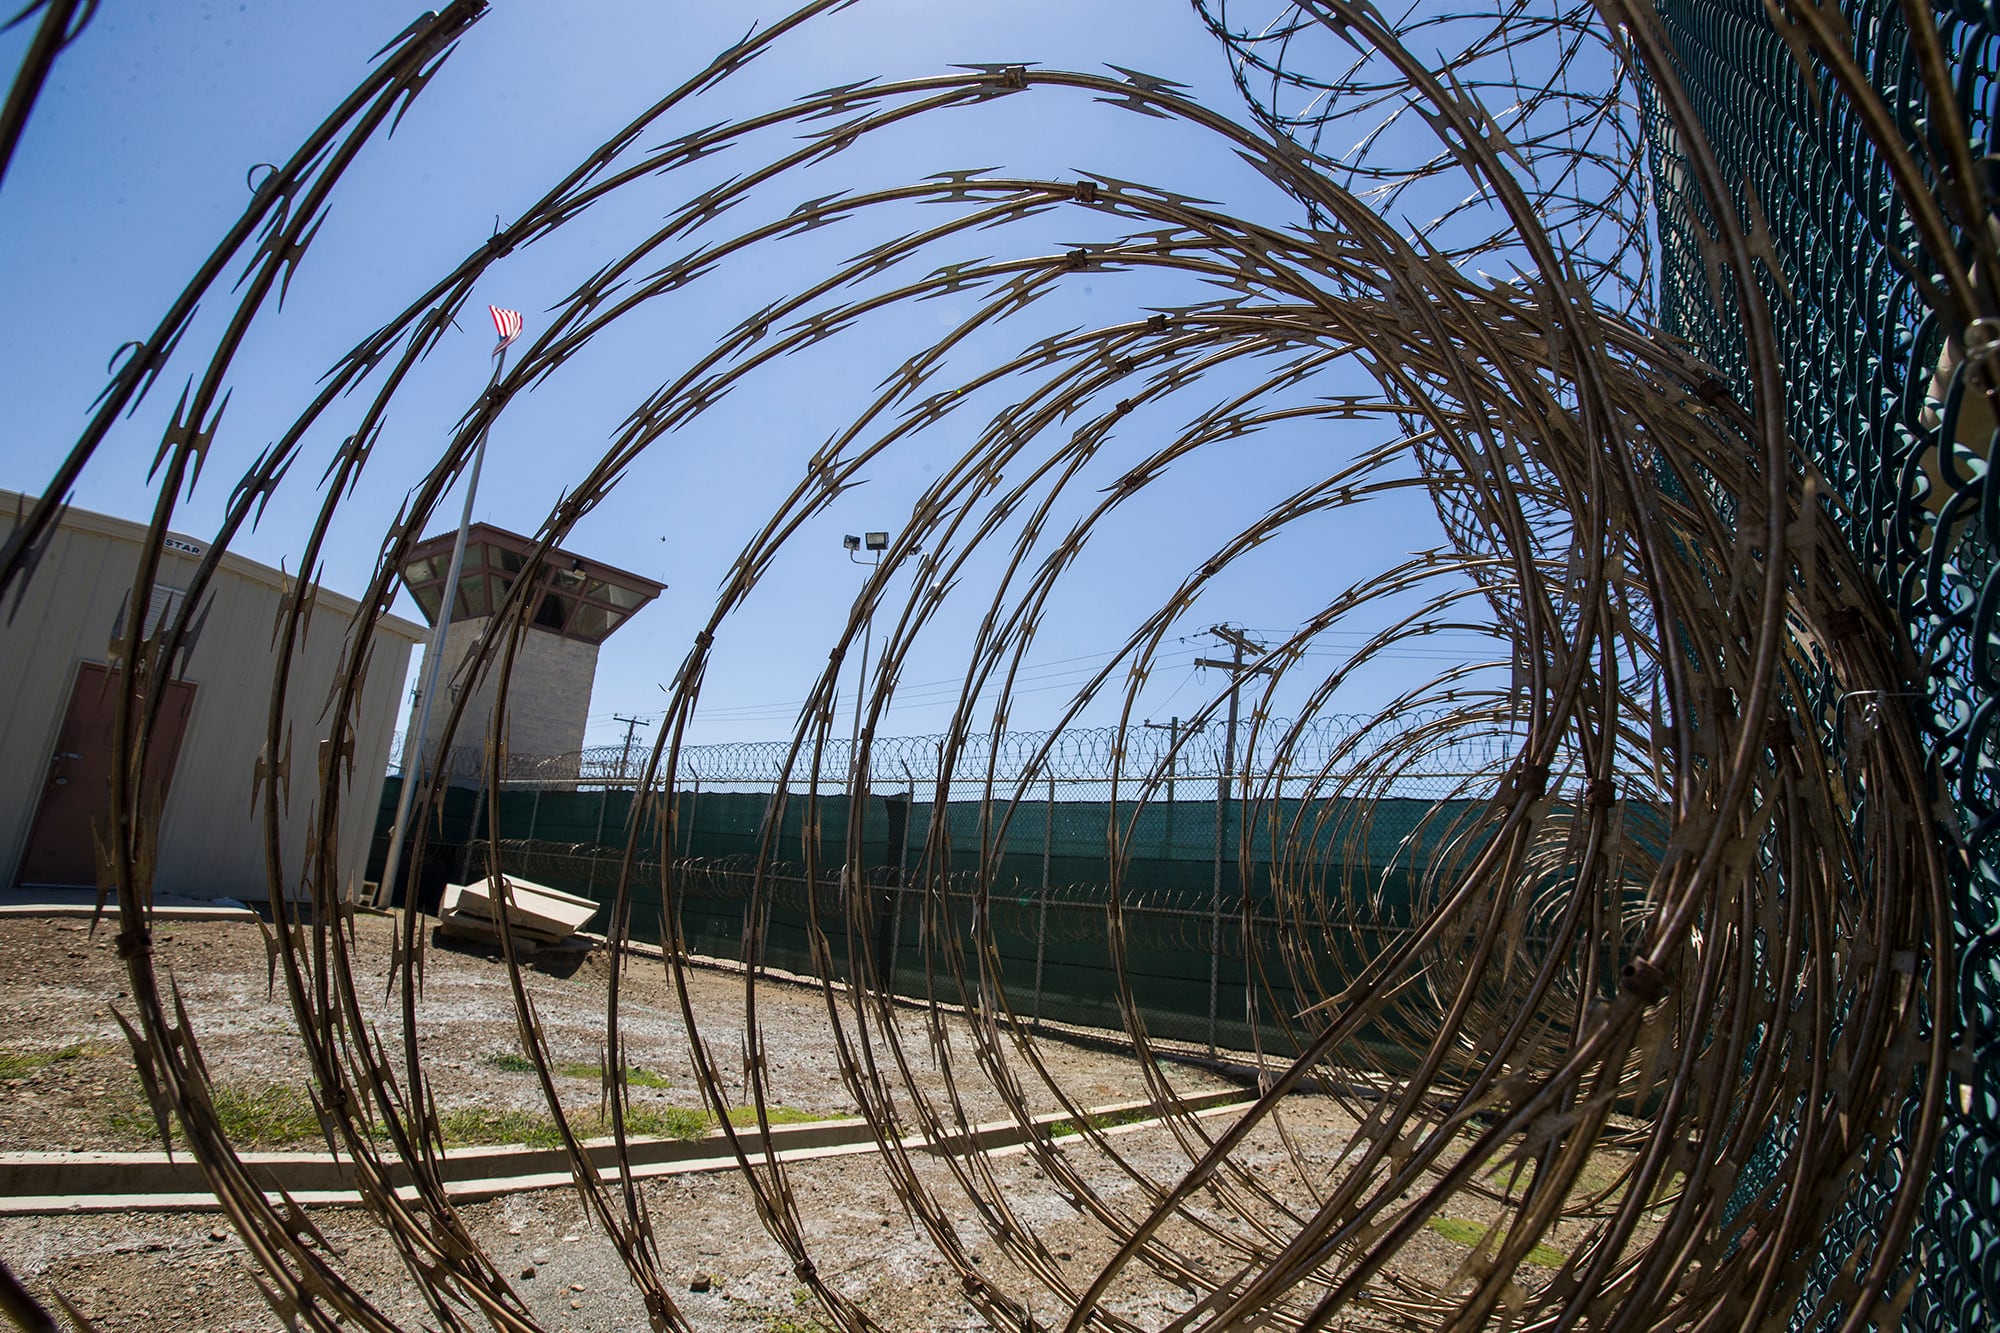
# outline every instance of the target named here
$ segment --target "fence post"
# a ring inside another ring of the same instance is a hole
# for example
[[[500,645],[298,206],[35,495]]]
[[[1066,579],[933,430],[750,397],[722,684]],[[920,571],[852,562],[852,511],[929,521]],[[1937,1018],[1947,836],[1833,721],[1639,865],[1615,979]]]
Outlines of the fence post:
[[[698,775],[694,778],[691,790],[687,794],[687,805],[682,852],[683,857],[691,857],[692,839],[700,789],[700,779]]]
[[[481,834],[481,821],[487,797],[487,787],[483,779],[476,795],[466,842],[467,859],[469,860],[472,847],[478,842]],[[488,852],[486,861],[487,873],[489,877],[494,873],[495,850],[489,843]],[[469,872],[469,865],[462,867],[462,872]]]
[[[1229,783],[1226,775],[1217,779],[1216,792],[1213,871],[1211,905],[1211,925],[1209,941],[1210,975],[1209,979],[1207,1048],[1209,1056],[1214,1056],[1217,1051],[1219,992],[1220,924],[1223,877],[1223,849],[1226,831],[1226,815]]]
[[[754,959],[746,956],[745,963],[753,973],[760,973],[768,964],[769,932],[773,911],[768,892],[762,903],[762,913],[755,921]],[[763,823],[770,828],[771,841],[783,851],[783,798],[787,794],[774,780]],[[751,901],[745,899],[746,933],[749,923],[747,915],[751,909]],[[810,894],[814,889],[810,881],[803,881],[804,893]],[[764,829],[760,827],[759,840],[761,846]]]
[[[914,780],[905,764],[906,782],[906,801],[901,840],[898,851],[897,871],[891,901],[891,928],[886,960],[885,987],[887,994],[893,996],[896,992],[896,964],[900,940],[900,920],[903,901],[908,887],[908,854],[910,843],[910,826],[914,808]]]
[[[1050,889],[1053,818],[1055,802],[1055,783],[1052,773],[1048,779],[1048,793],[1045,808],[1045,832],[1042,859],[1035,960],[1033,1020],[1038,1027],[1041,1021],[1046,947],[1046,927]]]
[[[673,859],[682,817],[680,794],[663,786],[659,789],[661,797],[655,836],[648,845],[648,850],[655,852],[663,863]],[[637,805],[636,791],[632,801]],[[649,788],[649,801],[653,789]]]
[[[600,789],[600,811],[595,838],[589,855],[590,867],[586,896],[595,897],[595,885],[600,851],[603,846],[603,836],[611,790],[608,784]]]

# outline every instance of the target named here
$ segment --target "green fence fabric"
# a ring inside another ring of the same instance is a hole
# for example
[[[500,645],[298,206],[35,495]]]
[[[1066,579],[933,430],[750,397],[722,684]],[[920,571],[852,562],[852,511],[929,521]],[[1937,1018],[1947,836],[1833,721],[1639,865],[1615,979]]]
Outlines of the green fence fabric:
[[[1912,707],[1925,727],[1937,785],[1962,839],[1956,909],[1960,1011],[1934,1018],[1952,1026],[1966,1061],[1911,1261],[1922,1270],[1905,1317],[1909,1327],[1931,1330],[2000,1328],[2000,794],[1993,539],[2000,526],[2000,495],[1987,485],[1993,422],[1945,353],[1945,331],[1921,303],[1911,273],[1927,269],[1880,155],[1844,100],[1816,95],[1758,0],[1665,0],[1658,8],[1684,83],[1750,229],[1760,208],[1778,257],[1775,271],[1757,264],[1784,362],[1786,422],[1834,490],[1848,538],[1896,607],[1927,670],[1920,698],[1815,702],[1802,720],[1864,741],[1869,708]],[[1717,368],[1727,392],[1750,403],[1742,328],[1725,275],[1712,270],[1702,248],[1714,222],[1693,192],[1672,130],[1654,115],[1648,122],[1658,192],[1663,324]],[[1850,0],[1838,7],[1854,33],[1853,52],[1919,162],[1934,163],[1926,128],[1949,109],[1931,107],[1918,75],[1903,10],[1884,0]],[[1954,2],[1935,8],[1975,156],[1991,153],[2000,61],[2000,17],[1987,5]],[[1830,1237],[1807,1300],[1838,1288],[1845,1268],[1867,1253],[1883,1196],[1866,1194]]]
[[[990,937],[997,988],[1019,1017],[1106,1028],[1125,1026],[1113,936],[1137,1015],[1154,1037],[1223,1047],[1285,1051],[1288,1017],[1327,996],[1412,919],[1414,894],[1481,846],[1467,831],[1485,805],[1461,798],[1356,801],[1280,799],[1256,805],[1247,825],[1241,802],[1110,802],[1043,790],[1012,807],[969,799],[936,804],[894,794],[870,796],[863,808],[861,858],[872,964],[899,994],[961,1003],[980,996],[979,964],[967,942]],[[844,794],[811,801],[801,793],[684,790],[669,803],[640,801],[629,928],[642,941],[669,937],[660,888],[663,859],[674,865],[679,931],[692,952],[846,978],[849,899],[841,891],[850,805]],[[426,903],[448,878],[486,873],[489,834],[497,816],[502,862],[512,874],[609,903],[619,879],[635,799],[628,789],[505,788],[494,802],[454,788],[426,855]],[[377,872],[397,800],[393,778],[383,796]],[[758,855],[770,838],[761,915],[751,911]],[[829,953],[816,959],[810,943],[814,910]],[[819,871],[809,890],[804,867],[810,843]],[[1394,1043],[1380,1043],[1385,1068],[1396,1062]],[[991,933],[977,936],[973,917],[983,910]]]

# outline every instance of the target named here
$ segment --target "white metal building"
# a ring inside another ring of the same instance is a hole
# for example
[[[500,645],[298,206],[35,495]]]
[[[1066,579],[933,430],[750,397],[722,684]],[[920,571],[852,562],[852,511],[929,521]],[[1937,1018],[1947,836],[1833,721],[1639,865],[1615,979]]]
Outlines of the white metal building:
[[[96,859],[88,830],[109,806],[111,644],[123,621],[146,525],[71,508],[64,513],[24,590],[10,592],[0,610],[0,749],[11,761],[0,766],[0,886],[96,886]],[[193,899],[267,899],[261,813],[252,805],[276,660],[273,636],[289,581],[283,572],[225,552],[206,593],[206,617],[175,683],[168,686],[144,782],[165,788],[154,892]],[[310,819],[318,804],[318,753],[331,725],[320,713],[335,682],[356,601],[321,588],[292,666],[286,716],[291,735],[289,798],[281,838],[288,894],[297,894]],[[338,861],[351,896],[373,834],[400,696],[412,648],[424,640],[423,628],[399,617],[382,619],[356,717],[350,784],[341,794]],[[177,535],[168,540],[142,630],[174,612],[208,543]],[[0,538],[10,531],[32,500],[0,489]]]

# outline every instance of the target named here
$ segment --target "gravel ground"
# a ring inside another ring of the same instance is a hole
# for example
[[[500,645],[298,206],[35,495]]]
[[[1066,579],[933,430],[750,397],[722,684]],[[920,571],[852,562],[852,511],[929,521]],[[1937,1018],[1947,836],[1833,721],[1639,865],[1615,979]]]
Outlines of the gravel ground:
[[[106,934],[77,921],[0,919],[0,1151],[156,1148],[111,1010],[123,1000],[125,976]],[[0,1255],[39,1296],[59,1289],[103,1330],[263,1330],[283,1327],[259,1296],[242,1243],[217,1213],[0,1217]],[[887,1329],[982,1329],[954,1270],[901,1204],[884,1164],[871,1153],[796,1162],[786,1175],[817,1271]],[[750,1185],[732,1171],[648,1180],[642,1188],[657,1231],[667,1287],[696,1329],[808,1333],[820,1327],[787,1260],[759,1222]],[[579,1332],[644,1328],[643,1308],[616,1249],[584,1215],[575,1190],[555,1188],[464,1207],[465,1225],[546,1328]],[[244,1090],[295,1087],[306,1075],[289,1006],[268,994],[265,946],[253,922],[165,923],[154,933],[163,973],[179,984],[214,1080]],[[1066,1303],[996,1242],[975,1201],[1007,1209],[1078,1291],[1114,1252],[1113,1229],[1081,1208],[1035,1156],[1015,1149],[967,1162],[920,1155],[916,1172],[983,1275],[1047,1319]],[[1231,1157],[1241,1174],[1162,1235],[1195,1272],[1229,1273],[1294,1230],[1356,1126],[1332,1100],[1299,1096],[1284,1109],[1285,1142],[1266,1124]],[[428,950],[417,1036],[440,1107],[546,1112],[536,1078],[505,1067],[519,1047],[506,967],[490,956],[449,948]],[[804,1115],[843,1115],[855,1110],[838,1073],[824,997],[815,986],[760,983],[756,992],[772,1099]],[[620,1024],[629,1062],[656,1075],[632,1095],[644,1105],[699,1105],[679,1001],[658,960],[634,959],[621,994]],[[1117,1156],[1079,1139],[1059,1150],[1075,1181],[1114,1216],[1135,1217],[1187,1171],[1192,1145],[1161,1124],[1121,1126],[1107,1137]],[[406,1327],[436,1325],[374,1218],[353,1207],[315,1210],[340,1272]],[[1003,1105],[961,1019],[899,1014],[912,1085],[934,1096],[953,1083],[975,1119],[1002,1118]],[[594,1067],[602,1039],[608,969],[601,951],[566,975],[524,973],[555,1062]],[[1086,1107],[1144,1097],[1143,1073],[1130,1054],[1041,1037],[1033,1045],[1057,1086]],[[696,1029],[729,1080],[742,1077],[744,977],[718,968],[690,972]],[[400,1049],[398,1008],[383,996],[392,920],[365,916],[358,922],[358,974],[387,1050]],[[1425,1231],[1402,1254],[1375,1294],[1410,1280],[1449,1287],[1469,1251],[1463,1243]],[[1166,1323],[1193,1300],[1186,1291],[1145,1269],[1119,1281],[1107,1305],[1147,1327]],[[582,1117],[596,1114],[598,1083],[580,1071],[560,1078],[564,1105]],[[1010,1068],[1036,1110],[1056,1110],[1059,1099],[1010,1053]],[[1213,1073],[1174,1064],[1161,1069],[1182,1093],[1229,1086]],[[1418,1325],[1366,1308],[1348,1311],[1339,1327],[1359,1329]],[[1212,1135],[1233,1113],[1200,1122]],[[261,1147],[288,1143],[282,1124]]]
[[[282,1325],[263,1309],[242,1245],[215,1214],[106,1215],[0,1219],[0,1251],[39,1295],[58,1287],[104,1330],[276,1330]],[[990,1327],[965,1300],[959,1278],[903,1210],[875,1158],[857,1154],[796,1164],[788,1174],[813,1256],[830,1283],[888,1329],[916,1331]],[[748,1187],[731,1172],[649,1181],[643,1190],[657,1225],[668,1289],[696,1329],[788,1333],[814,1329],[813,1311],[783,1254],[758,1224]],[[577,1333],[644,1328],[643,1309],[617,1251],[584,1217],[574,1191],[548,1189],[463,1208],[467,1227],[545,1327]],[[1041,1241],[1075,1288],[1086,1285],[1114,1248],[1103,1229],[1075,1210],[1028,1155],[1017,1153],[990,1159],[996,1193]],[[412,1284],[370,1217],[356,1209],[323,1209],[314,1214],[345,1275],[393,1317],[411,1327],[430,1325]],[[983,1274],[1048,1314],[1056,1307],[991,1240],[941,1162],[930,1159],[921,1170]],[[1157,1325],[1188,1306],[1190,1296],[1154,1276],[1121,1283],[1108,1307],[1145,1325]],[[1144,1176],[1170,1182],[1186,1165],[1170,1134],[1151,1127],[1114,1136],[1121,1155]],[[1077,1144],[1065,1154],[1097,1187],[1107,1205],[1125,1212],[1139,1207],[1145,1192],[1092,1149]],[[1229,1250],[1183,1225],[1171,1238],[1199,1264],[1211,1266]],[[1256,1174],[1282,1175],[1275,1139],[1238,1156]],[[1442,1238],[1424,1237],[1416,1247],[1449,1272],[1465,1252]],[[1244,1240],[1244,1223],[1207,1208],[1221,1233]],[[1291,1122],[1295,1134],[1334,1128],[1309,1115]],[[1356,1311],[1342,1328],[1393,1327]]]
[[[0,925],[0,1150],[135,1150],[158,1147],[112,1010],[124,1007],[126,977],[106,929],[92,934],[83,920],[13,918]],[[162,979],[179,986],[213,1079],[247,1096],[272,1087],[303,1088],[309,1073],[282,985],[272,994],[263,938],[254,922],[165,922],[153,933]],[[538,1078],[517,1068],[522,1049],[506,968],[491,951],[448,946],[426,948],[417,1028],[424,1069],[441,1111],[547,1112]],[[767,1099],[800,1114],[821,1117],[858,1113],[839,1074],[824,997],[818,987],[762,981],[757,988],[757,1021],[766,1056]],[[600,949],[565,976],[528,969],[522,975],[540,1021],[566,1111],[596,1116],[610,964]],[[653,1075],[631,1090],[641,1106],[697,1108],[701,1101],[678,997],[660,960],[631,957],[620,989],[619,1026],[626,1064]],[[977,1061],[966,1023],[941,1021],[935,1042],[921,1010],[905,1009],[898,1020],[912,1084],[936,1099],[955,1086],[973,1119],[1002,1118],[1006,1107]],[[722,968],[693,968],[688,989],[697,1029],[734,1103],[746,1102],[744,978]],[[1139,1065],[1128,1056],[1045,1039],[1036,1044],[1054,1083],[1081,1105],[1099,1105],[1147,1096]],[[364,915],[357,920],[357,987],[392,1061],[401,1059],[400,1000],[386,995],[393,918]],[[1028,1070],[1019,1069],[1022,1093],[1038,1113],[1063,1109],[1057,1096]],[[1180,1066],[1169,1075],[1178,1091],[1195,1092],[1230,1086],[1212,1075]],[[238,1146],[314,1147],[320,1136],[310,1129]],[[886,1063],[890,1048],[878,1036],[872,1048]]]

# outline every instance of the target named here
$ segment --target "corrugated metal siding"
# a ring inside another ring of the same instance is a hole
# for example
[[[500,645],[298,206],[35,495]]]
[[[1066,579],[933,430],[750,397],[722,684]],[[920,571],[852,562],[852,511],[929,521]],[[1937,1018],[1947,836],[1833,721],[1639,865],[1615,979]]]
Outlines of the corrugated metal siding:
[[[14,613],[9,623],[0,612],[0,771],[0,864],[10,885],[19,864],[49,770],[79,661],[103,661],[122,602],[129,592],[133,556],[113,563],[111,538],[66,527],[55,534],[24,594],[10,593],[5,611]],[[186,578],[186,570],[175,571],[176,558],[162,564],[162,579]],[[14,506],[9,504],[0,516],[0,532],[12,531]],[[115,563],[123,563],[123,578],[115,570]],[[204,701],[197,699],[195,721]]]
[[[232,556],[226,557],[205,595],[214,599],[184,675],[197,691],[162,822],[156,892],[200,898],[266,898],[261,814],[252,807],[255,764],[263,748],[275,659],[270,644],[282,597],[281,573]],[[0,780],[0,870],[11,884],[32,826],[79,661],[104,661],[137,565],[141,527],[104,516],[72,511],[52,539],[10,625],[0,624]],[[338,672],[355,602],[323,590],[292,665],[285,717],[292,738],[290,798],[280,830],[281,863],[287,868],[288,892],[298,893],[309,824],[318,803],[318,749],[330,726],[319,716]],[[420,628],[397,617],[385,623],[357,710],[354,765],[341,801],[337,862],[349,881],[358,878],[372,832],[401,688]],[[158,582],[185,588],[197,559],[167,552]],[[0,491],[0,535],[14,523],[15,496]]]

